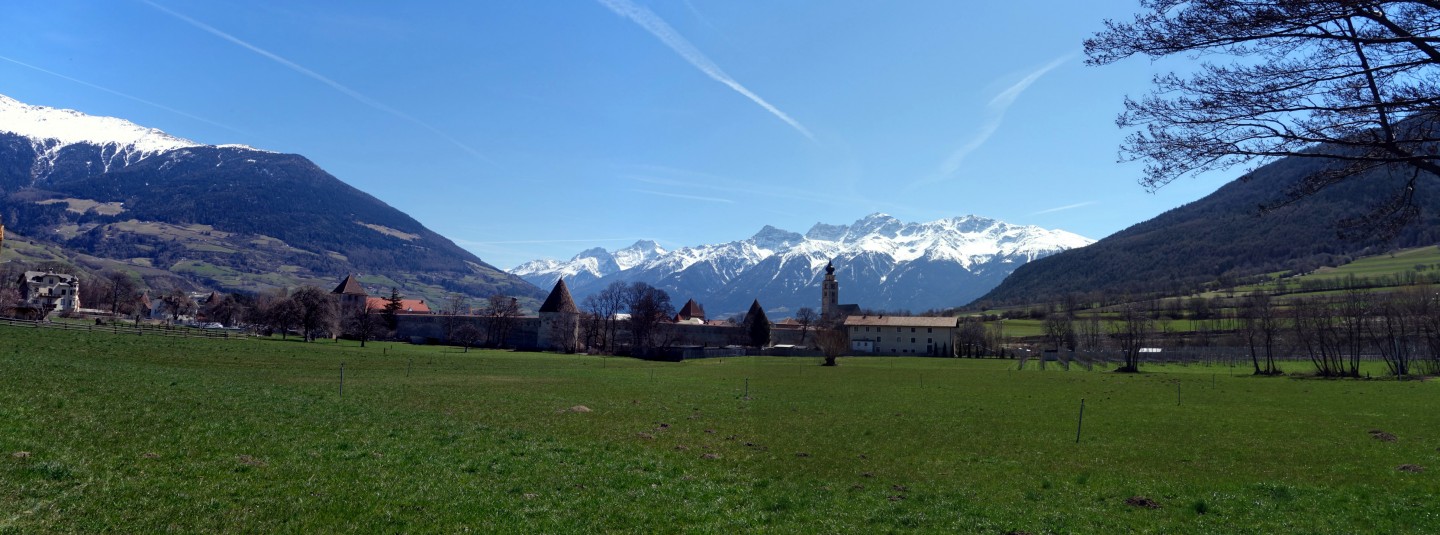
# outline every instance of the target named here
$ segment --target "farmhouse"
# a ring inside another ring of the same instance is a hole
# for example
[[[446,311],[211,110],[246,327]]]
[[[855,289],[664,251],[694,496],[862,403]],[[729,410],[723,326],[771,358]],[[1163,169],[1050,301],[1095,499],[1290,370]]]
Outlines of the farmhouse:
[[[80,308],[79,287],[78,278],[72,275],[55,273],[51,271],[40,272],[36,271],[26,271],[17,282],[22,303],[38,308],[43,316],[51,311],[72,312]]]
[[[860,353],[903,355],[948,356],[952,338],[958,323],[958,318],[946,317],[865,316],[848,316],[843,324],[850,339],[852,351]]]

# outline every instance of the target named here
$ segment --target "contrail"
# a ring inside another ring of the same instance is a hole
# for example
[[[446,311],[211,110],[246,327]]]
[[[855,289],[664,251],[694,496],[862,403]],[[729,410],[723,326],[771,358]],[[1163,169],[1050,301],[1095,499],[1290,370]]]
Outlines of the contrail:
[[[978,133],[953,152],[940,166],[936,173],[916,181],[909,186],[907,190],[920,186],[936,183],[948,178],[958,171],[968,155],[979,148],[996,132],[1003,122],[1005,114],[1023,92],[1047,73],[1077,56],[1077,52],[1070,52],[1035,70],[991,99],[985,106],[987,119]]]
[[[722,198],[675,193],[662,192],[651,190],[633,189],[634,192],[682,199],[734,204],[734,200]]]
[[[615,242],[634,242],[645,238],[596,238],[594,239],[562,239],[540,240],[518,240],[496,241],[472,241],[466,240],[462,243],[473,245],[525,244],[551,244],[574,243]]]
[[[8,57],[0,55],[0,59],[18,65],[69,81],[160,109],[201,122],[215,126],[238,133],[248,135],[248,133],[228,125],[224,124],[138,97],[52,71]]]
[[[494,163],[488,157],[443,131],[419,119],[367,96],[325,76],[287,59],[185,15],[167,8],[150,0],[139,1],[206,32],[249,50],[284,66],[298,73],[320,82],[368,106],[419,126],[450,142],[459,148],[484,161]]]
[[[1038,211],[1030,214],[1031,216],[1040,215],[1063,211],[1097,204],[1097,201],[1085,201],[1087,202],[1082,202]]]
[[[816,138],[807,128],[745,87],[726,73],[663,20],[647,9],[628,0],[596,0],[613,12],[638,24],[707,76],[729,87],[757,104],[814,142]]]

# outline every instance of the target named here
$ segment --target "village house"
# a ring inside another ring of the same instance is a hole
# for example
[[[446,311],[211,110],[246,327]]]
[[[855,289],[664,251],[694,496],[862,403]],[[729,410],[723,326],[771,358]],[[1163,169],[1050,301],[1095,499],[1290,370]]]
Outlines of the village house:
[[[65,313],[76,311],[81,307],[78,278],[72,275],[55,273],[51,271],[40,272],[36,271],[26,271],[17,282],[21,303],[38,309],[42,316],[56,310]]]

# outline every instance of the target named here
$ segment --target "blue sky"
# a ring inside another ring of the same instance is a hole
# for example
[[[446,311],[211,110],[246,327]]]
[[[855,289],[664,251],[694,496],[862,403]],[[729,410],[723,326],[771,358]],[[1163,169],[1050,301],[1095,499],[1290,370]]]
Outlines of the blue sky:
[[[1102,237],[1212,192],[1235,172],[1179,181],[1151,195],[1136,184],[1143,165],[1115,163],[1122,132],[1113,125],[1124,96],[1146,92],[1151,74],[1188,65],[1137,59],[1101,68],[1084,66],[1080,43],[1108,18],[1127,18],[1139,8],[1136,0],[971,2],[906,0],[902,2],[785,0],[567,0],[524,2],[10,0],[0,41],[0,92],[27,103],[120,117],[207,144],[237,143],[305,155],[342,180],[372,194],[503,269],[536,257],[565,258],[593,245],[614,249],[646,237],[671,248],[746,238],[766,223],[802,233],[816,222],[847,223],[878,210],[912,222],[971,214]]]

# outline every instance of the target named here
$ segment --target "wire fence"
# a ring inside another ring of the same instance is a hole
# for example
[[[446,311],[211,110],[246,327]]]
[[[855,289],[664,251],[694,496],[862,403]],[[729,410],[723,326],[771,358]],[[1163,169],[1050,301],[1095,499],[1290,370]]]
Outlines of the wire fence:
[[[101,325],[37,320],[23,320],[0,318],[0,325],[20,327],[52,329],[98,333],[105,333],[186,338],[219,339],[238,339],[247,336],[241,333],[215,329],[203,329],[185,326],[137,324],[123,324],[119,322],[113,322]]]

